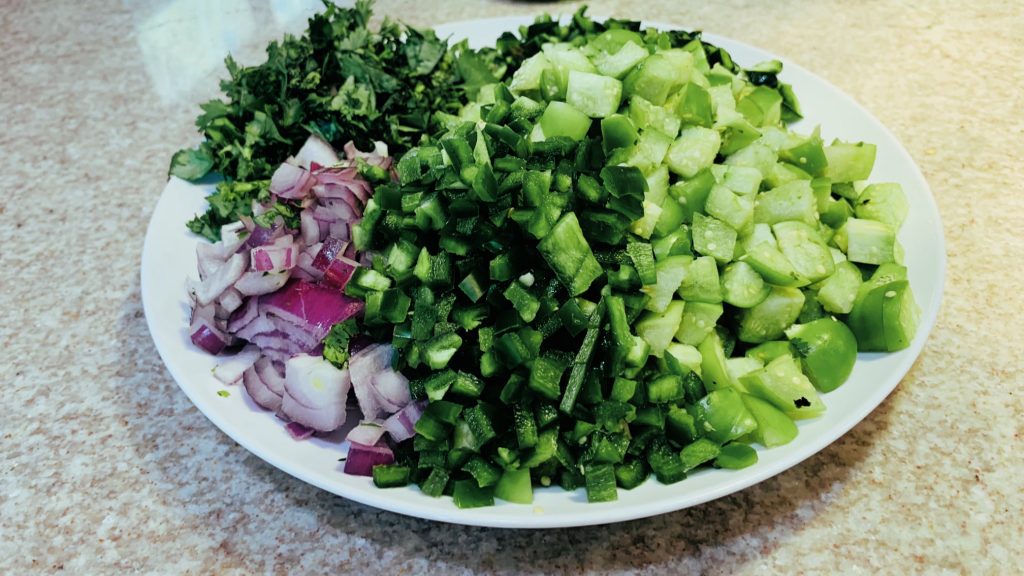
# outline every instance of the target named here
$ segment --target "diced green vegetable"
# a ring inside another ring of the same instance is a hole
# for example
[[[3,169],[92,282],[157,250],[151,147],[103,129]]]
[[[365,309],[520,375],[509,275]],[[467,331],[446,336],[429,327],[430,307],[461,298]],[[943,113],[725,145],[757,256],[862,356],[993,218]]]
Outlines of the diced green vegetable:
[[[190,229],[215,241],[221,226],[247,215],[259,226],[299,230],[302,207],[322,201],[319,194],[300,201],[270,195],[268,178],[310,133],[333,145],[380,140],[394,145],[393,173],[360,155],[352,172],[374,188],[350,236],[361,262],[343,291],[364,304],[363,313],[331,328],[323,343],[324,357],[342,369],[355,334],[393,346],[391,367],[409,378],[409,393],[427,406],[414,426],[416,435],[395,448],[397,463],[373,468],[373,482],[382,488],[416,483],[427,496],[451,495],[459,508],[493,505],[494,499],[532,503],[534,485],[585,488],[589,502],[609,501],[653,475],[664,484],[676,482],[698,467],[737,469],[756,464],[758,454],[748,443],[778,447],[797,436],[795,420],[824,412],[823,396],[849,377],[858,351],[892,351],[911,345],[919,316],[896,237],[910,207],[899,183],[868,183],[877,150],[867,143],[823,142],[817,129],[807,136],[790,132],[785,125],[800,117],[800,107],[776,60],[741,69],[727,53],[689,32],[637,31],[631,21],[594,22],[581,10],[562,26],[547,16],[481,51],[398,25],[367,30],[368,6],[349,10],[331,6],[302,40],[287,39],[263,67],[231,69],[229,99],[207,104],[200,125],[208,139],[199,149],[175,155],[172,172],[192,179],[220,169],[227,179],[210,198],[210,211],[189,223]]]

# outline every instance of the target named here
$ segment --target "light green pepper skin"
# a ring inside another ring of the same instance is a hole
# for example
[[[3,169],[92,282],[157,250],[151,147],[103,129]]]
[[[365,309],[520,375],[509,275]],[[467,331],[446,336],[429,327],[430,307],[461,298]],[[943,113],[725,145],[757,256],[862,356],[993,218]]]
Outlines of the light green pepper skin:
[[[753,431],[757,428],[757,422],[743,403],[740,393],[732,388],[723,388],[711,392],[695,404],[694,413],[698,432],[716,442],[723,443],[740,437]]]
[[[826,317],[804,324],[795,324],[785,332],[798,354],[804,373],[819,391],[828,392],[837,388],[847,380],[853,369],[857,354],[857,341],[853,333],[846,325],[831,317]]]

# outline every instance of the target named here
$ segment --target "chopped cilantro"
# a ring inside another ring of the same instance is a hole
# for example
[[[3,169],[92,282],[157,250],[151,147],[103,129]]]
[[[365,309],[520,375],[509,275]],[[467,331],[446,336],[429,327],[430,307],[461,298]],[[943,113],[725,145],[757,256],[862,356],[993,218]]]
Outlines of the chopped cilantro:
[[[193,182],[218,171],[228,183],[229,193],[221,188],[211,197],[210,211],[189,221],[188,229],[216,242],[220,226],[251,213],[251,202],[265,190],[265,182],[281,162],[296,152],[311,133],[321,136],[338,149],[352,139],[360,149],[371,149],[373,140],[385,141],[396,156],[419,144],[422,138],[441,131],[438,114],[457,114],[465,93],[475,95],[481,86],[504,76],[505,65],[497,60],[494,49],[474,51],[464,42],[450,46],[431,30],[418,30],[386,18],[378,30],[370,30],[371,1],[358,0],[353,8],[342,8],[326,1],[323,12],[312,17],[305,33],[300,36],[289,35],[268,45],[265,63],[244,67],[229,56],[224,60],[229,77],[220,84],[224,97],[202,104],[196,124],[206,140],[196,148],[178,151],[172,159],[168,173]],[[240,188],[256,181],[259,187]]]
[[[810,352],[810,348],[809,344],[805,341],[799,338],[793,338],[790,340],[790,344],[796,355],[802,358],[806,357]]]
[[[323,340],[323,357],[330,362],[339,368],[343,368],[349,357],[349,344],[351,337],[360,332],[359,328],[354,319],[350,319],[334,325]]]

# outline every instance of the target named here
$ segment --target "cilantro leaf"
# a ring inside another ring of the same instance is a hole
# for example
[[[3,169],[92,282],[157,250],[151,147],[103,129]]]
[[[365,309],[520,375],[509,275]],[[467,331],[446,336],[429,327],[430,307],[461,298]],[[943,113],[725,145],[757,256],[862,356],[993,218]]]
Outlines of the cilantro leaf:
[[[807,357],[810,352],[810,346],[807,342],[800,338],[790,338],[790,344],[796,355],[801,358]]]
[[[325,337],[323,341],[323,357],[330,362],[339,368],[343,368],[349,357],[349,343],[352,337],[359,333],[359,327],[354,319],[350,319],[334,325]]]
[[[180,150],[172,156],[168,174],[170,176],[176,176],[185,180],[192,181],[198,180],[205,176],[213,167],[214,161],[206,148],[202,147],[195,149],[186,149]]]

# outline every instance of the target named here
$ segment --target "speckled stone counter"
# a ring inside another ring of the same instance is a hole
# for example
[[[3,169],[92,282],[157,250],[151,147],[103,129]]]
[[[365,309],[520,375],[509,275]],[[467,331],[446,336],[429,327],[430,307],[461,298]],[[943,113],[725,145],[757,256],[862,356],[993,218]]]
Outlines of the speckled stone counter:
[[[366,508],[299,482],[251,455],[210,424],[179,390],[158,358],[144,321],[139,296],[139,258],[148,219],[163,187],[168,159],[176,149],[194,142],[196,103],[214,94],[225,51],[253,63],[267,39],[303,28],[308,3],[285,0],[92,0],[78,3],[14,0],[0,6],[0,286],[0,384],[6,409],[0,421],[0,573],[144,574],[356,573],[363,574],[530,573],[771,574],[782,573],[1020,573],[1024,560],[1024,443],[1021,438],[1024,409],[1024,285],[1024,9],[1019,2],[670,1],[592,2],[592,12],[676,22],[755,44],[800,63],[852,95],[888,126],[910,151],[931,184],[944,221],[949,260],[944,306],[924,353],[897,389],[876,411],[836,443],[793,469],[745,491],[701,506],[641,521],[574,530],[502,531],[437,524]],[[455,0],[443,3],[381,2],[377,11],[418,25],[552,9],[573,10],[575,5]]]

